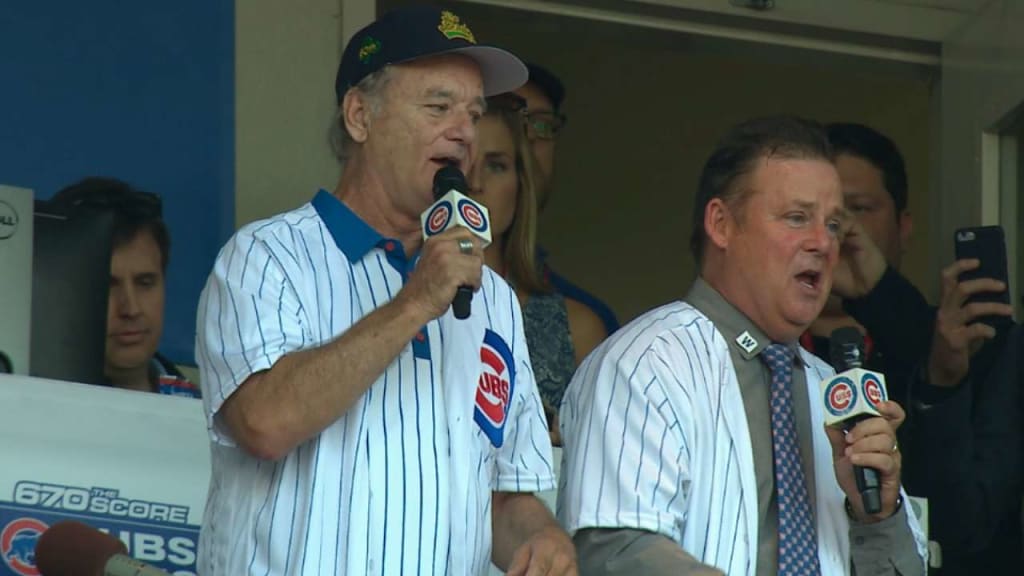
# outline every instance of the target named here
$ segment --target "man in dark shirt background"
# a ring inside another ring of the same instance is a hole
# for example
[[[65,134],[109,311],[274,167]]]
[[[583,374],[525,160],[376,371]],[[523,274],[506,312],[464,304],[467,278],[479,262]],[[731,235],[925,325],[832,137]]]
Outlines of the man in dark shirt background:
[[[890,398],[904,405],[908,421],[897,431],[904,451],[904,482],[909,494],[929,499],[930,538],[941,546],[931,563],[942,566],[935,574],[1020,573],[1023,567],[1020,517],[1022,475],[1021,376],[1018,359],[1022,344],[1020,327],[1000,331],[976,321],[984,315],[1011,316],[1012,306],[994,303],[964,305],[971,294],[1006,291],[1006,284],[989,278],[962,282],[959,275],[978,266],[978,261],[956,261],[942,271],[939,307],[930,306],[920,292],[897,271],[913,225],[907,206],[907,178],[902,156],[892,140],[865,125],[844,123],[828,125],[828,136],[835,150],[846,208],[858,219],[843,245],[843,261],[835,272],[857,278],[858,291],[841,300],[836,294],[818,319],[800,340],[804,347],[829,361],[828,335],[837,327],[856,326],[865,334],[867,367],[885,373]]]
[[[110,292],[108,304],[104,372],[109,384],[117,388],[198,398],[200,394],[199,388],[185,378],[173,363],[159,355],[157,349],[162,335],[165,300],[165,277],[170,251],[170,236],[162,216],[162,201],[158,195],[136,189],[124,182],[113,178],[90,177],[60,190],[50,202],[66,211],[83,210],[105,211],[113,214]]]
[[[542,212],[550,198],[555,164],[555,151],[558,136],[568,119],[561,109],[566,92],[563,84],[557,76],[545,68],[533,63],[527,63],[529,78],[527,83],[514,92],[527,101],[527,135],[540,172],[541,179],[538,197],[538,212]],[[538,248],[538,260],[541,264],[545,279],[562,295],[580,302],[591,309],[603,321],[607,334],[611,334],[619,328],[619,322],[610,307],[598,298],[554,271],[547,260],[547,252],[542,248]]]

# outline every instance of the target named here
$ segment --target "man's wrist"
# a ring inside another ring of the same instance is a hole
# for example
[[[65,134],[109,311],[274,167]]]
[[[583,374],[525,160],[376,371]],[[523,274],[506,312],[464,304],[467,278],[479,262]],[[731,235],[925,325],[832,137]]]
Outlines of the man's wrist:
[[[966,371],[945,369],[937,366],[935,361],[930,358],[924,375],[926,384],[940,388],[952,388],[958,385],[966,375]]]
[[[903,506],[903,498],[902,494],[898,494],[896,500],[893,510],[887,514],[881,513],[874,515],[868,514],[862,510],[858,512],[853,505],[848,497],[844,499],[844,504],[847,515],[855,523],[864,525],[876,523],[887,519],[899,513]]]
[[[926,371],[924,380],[924,384],[934,387],[944,389],[953,387],[956,383],[953,377],[945,374],[943,370],[933,367],[929,367]]]
[[[396,317],[410,321],[418,329],[434,319],[429,310],[420,303],[404,294],[401,290],[393,300],[384,306],[393,308]]]

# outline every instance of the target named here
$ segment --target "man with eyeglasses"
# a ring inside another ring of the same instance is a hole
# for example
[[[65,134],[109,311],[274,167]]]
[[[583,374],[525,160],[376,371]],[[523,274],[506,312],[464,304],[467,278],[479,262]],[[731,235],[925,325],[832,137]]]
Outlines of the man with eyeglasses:
[[[514,92],[527,101],[527,134],[542,177],[538,202],[538,209],[543,209],[547,202],[550,183],[553,173],[556,140],[567,119],[560,109],[565,93],[564,85],[554,74],[539,65],[528,63],[529,81]]]
[[[199,398],[200,390],[179,371],[173,363],[158,354],[157,349],[162,335],[165,298],[165,276],[170,252],[170,237],[162,216],[162,203],[158,195],[138,190],[118,179],[90,177],[60,190],[50,202],[67,210],[83,209],[109,211],[114,217],[105,355],[105,375],[110,385],[124,389]]]
[[[961,280],[961,274],[979,265],[968,260],[956,261],[941,272],[939,305],[934,308],[898,270],[911,232],[911,216],[908,207],[908,177],[902,153],[889,137],[868,126],[855,123],[835,123],[827,126],[847,208],[860,224],[846,235],[844,274],[862,279],[854,292],[835,296],[801,339],[804,349],[828,359],[828,335],[839,326],[852,326],[864,331],[871,345],[866,351],[865,365],[886,375],[889,396],[902,404],[908,414],[907,424],[899,430],[906,487],[911,494],[929,499],[930,538],[941,546],[939,575],[1022,573],[1020,512],[1024,439],[1020,422],[1019,350],[1024,342],[1019,326],[988,324],[983,318],[988,315],[1011,317],[1014,307],[997,302],[965,302],[972,294],[1003,292],[1007,286],[992,278]]]
[[[550,198],[551,184],[554,169],[556,141],[568,118],[560,109],[565,96],[565,88],[560,79],[548,70],[534,63],[527,63],[529,78],[526,84],[514,91],[527,102],[527,133],[542,178],[538,189],[538,211],[542,212]],[[545,249],[538,247],[538,260],[541,264],[545,278],[558,292],[587,306],[601,319],[607,333],[611,334],[619,328],[619,323],[613,311],[602,301],[554,271],[546,260],[547,254]]]

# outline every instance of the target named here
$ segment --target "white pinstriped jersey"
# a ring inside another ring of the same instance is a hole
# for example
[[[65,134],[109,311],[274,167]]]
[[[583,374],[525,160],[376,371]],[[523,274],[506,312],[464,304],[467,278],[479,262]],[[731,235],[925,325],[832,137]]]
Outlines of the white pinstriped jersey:
[[[657,532],[677,542],[688,554],[731,575],[755,575],[757,564],[758,496],[749,429],[740,389],[726,341],[708,318],[687,303],[674,302],[645,313],[603,343],[581,366],[568,387],[560,414],[561,431],[564,444],[558,503],[558,518],[570,533],[593,527],[620,527]],[[822,575],[849,574],[849,524],[844,505],[844,495],[834,478],[831,449],[825,433],[813,435],[817,536]],[[833,368],[801,349],[809,396],[816,399],[818,382],[834,373]],[[921,558],[925,558],[924,539],[913,514],[907,515]],[[824,423],[820,402],[810,402],[812,430],[822,430]]]
[[[554,488],[547,428],[528,358],[518,301],[507,283],[487,268],[469,320],[455,320],[450,312],[429,323],[343,417],[278,462],[259,461],[242,450],[223,432],[217,413],[223,402],[251,373],[271,367],[283,354],[331,341],[372,310],[391,300],[411,269],[398,242],[382,238],[331,194],[321,190],[311,203],[293,211],[242,228],[221,252],[199,303],[197,349],[212,446],[212,478],[199,548],[199,573],[211,575],[481,574],[491,562],[491,490],[532,492]]]

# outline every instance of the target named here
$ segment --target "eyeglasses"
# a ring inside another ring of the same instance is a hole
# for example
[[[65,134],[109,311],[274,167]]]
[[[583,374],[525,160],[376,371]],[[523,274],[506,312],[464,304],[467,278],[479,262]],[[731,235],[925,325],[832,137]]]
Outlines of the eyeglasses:
[[[554,140],[567,122],[567,118],[564,114],[552,112],[540,111],[526,113],[527,136],[531,140]]]
[[[554,140],[567,122],[567,118],[564,114],[547,111],[529,111],[525,99],[513,93],[504,93],[487,98],[488,111],[500,111],[520,113],[523,118],[527,136],[529,140]]]

